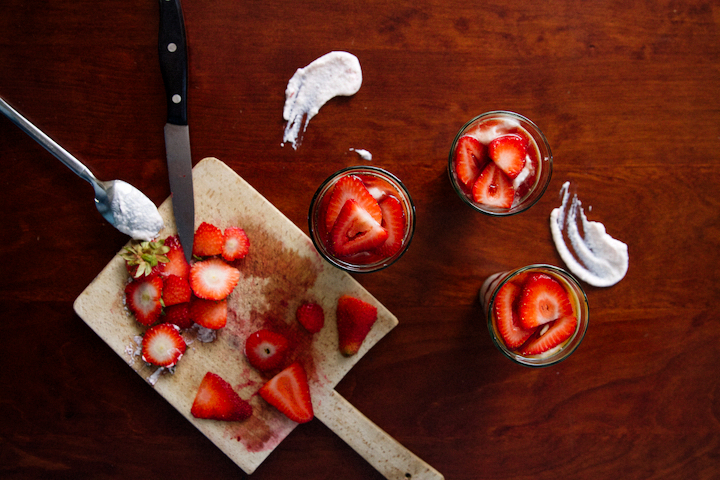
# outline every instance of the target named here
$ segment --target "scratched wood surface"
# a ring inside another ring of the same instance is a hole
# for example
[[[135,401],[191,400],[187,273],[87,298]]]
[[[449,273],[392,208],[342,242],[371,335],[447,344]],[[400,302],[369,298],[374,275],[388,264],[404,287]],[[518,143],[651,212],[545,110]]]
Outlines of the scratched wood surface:
[[[194,162],[211,155],[224,161],[306,233],[307,212],[314,190],[329,174],[345,166],[367,163],[387,168],[403,180],[415,200],[418,227],[407,255],[387,270],[354,278],[397,317],[400,324],[368,352],[336,387],[338,392],[390,435],[450,479],[599,478],[720,478],[720,317],[715,304],[720,295],[720,196],[720,4],[700,0],[629,2],[605,1],[431,2],[281,1],[251,2],[183,0],[190,58],[189,119]],[[125,364],[73,311],[72,303],[128,239],[103,221],[93,206],[92,189],[6,119],[0,117],[0,157],[3,166],[0,218],[0,313],[5,330],[1,362],[0,476],[7,478],[235,478],[381,479],[381,475],[317,419],[294,430],[249,477]],[[104,179],[120,178],[140,188],[158,205],[169,195],[162,131],[166,108],[157,58],[158,5],[151,1],[4,1],[0,2],[0,95]],[[537,262],[563,265],[552,243],[548,220],[564,181],[572,182],[590,220],[604,222],[610,235],[629,244],[630,268],[626,278],[610,289],[586,287],[591,313],[586,339],[569,360],[548,369],[525,369],[504,358],[491,343],[476,295],[484,279],[495,272]],[[554,155],[554,175],[545,195],[529,212],[497,220],[471,211],[452,191],[445,169],[450,142],[462,124],[480,112],[509,109],[533,119],[547,136]],[[282,145],[284,89],[296,69],[333,50],[346,50],[359,57],[365,80],[356,96],[331,100],[310,123],[297,150]],[[348,149],[363,148],[374,154],[370,163]]]

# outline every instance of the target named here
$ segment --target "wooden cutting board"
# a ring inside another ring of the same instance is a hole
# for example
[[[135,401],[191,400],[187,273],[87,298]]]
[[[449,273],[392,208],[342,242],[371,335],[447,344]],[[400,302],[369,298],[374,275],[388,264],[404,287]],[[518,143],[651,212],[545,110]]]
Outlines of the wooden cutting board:
[[[194,329],[183,334],[189,347],[173,373],[145,364],[138,354],[138,344],[144,328],[128,314],[123,304],[123,292],[128,276],[122,259],[116,255],[74,302],[75,311],[129,366],[247,473],[252,473],[274,449],[297,425],[264,401],[256,392],[268,380],[246,362],[243,350],[246,337],[260,328],[269,327],[283,333],[290,339],[296,359],[302,362],[307,371],[315,415],[389,479],[444,478],[439,473],[390,437],[334,391],[334,387],[361,357],[399,322],[393,315],[348,274],[337,269],[320,258],[308,236],[223,162],[207,157],[193,168],[196,226],[205,221],[220,227],[239,226],[245,230],[251,242],[250,252],[240,265],[241,280],[229,299],[228,323],[211,342],[203,341]],[[196,419],[189,412],[201,380],[208,371],[216,373],[228,381],[253,407],[253,416],[241,423]],[[335,314],[337,299],[346,293],[374,304],[378,310],[378,319],[358,353],[348,359],[339,353]],[[295,321],[295,309],[305,300],[318,302],[325,311],[325,326],[318,334],[310,335]],[[171,201],[169,197],[158,209],[166,223],[161,238],[176,233]]]

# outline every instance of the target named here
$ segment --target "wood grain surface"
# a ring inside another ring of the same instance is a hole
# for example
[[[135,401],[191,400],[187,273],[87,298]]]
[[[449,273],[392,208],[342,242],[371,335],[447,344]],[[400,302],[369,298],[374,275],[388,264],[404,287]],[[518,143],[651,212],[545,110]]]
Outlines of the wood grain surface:
[[[407,2],[183,0],[190,63],[189,120],[194,163],[207,156],[220,158],[305,232],[311,195],[327,176],[345,166],[368,163],[388,169],[404,181],[418,209],[415,234],[407,254],[387,270],[353,277],[399,319],[399,325],[372,348],[338,384],[336,391],[389,434],[449,479],[604,478],[643,479],[720,478],[720,331],[718,262],[720,258],[720,4],[706,1],[568,1]],[[0,369],[0,477],[12,479],[244,478],[379,479],[383,476],[317,419],[295,429],[249,477],[136,374],[73,312],[73,302],[128,239],[104,221],[94,207],[92,189],[5,118],[0,118],[0,157],[2,161],[0,313],[5,330]],[[158,205],[169,196],[163,136],[166,108],[157,55],[158,6],[156,1],[0,0],[0,96],[104,179],[120,178],[138,187]],[[563,182],[572,182],[590,220],[603,222],[612,236],[629,244],[630,268],[624,280],[609,289],[585,286],[590,305],[590,326],[582,344],[568,360],[550,368],[532,369],[513,364],[493,347],[476,295],[490,274],[531,263],[563,264],[552,243],[548,221]],[[497,108],[515,111],[532,119],[546,134],[554,155],[554,174],[545,196],[527,212],[508,218],[491,218],[470,210],[453,192],[446,173],[448,151],[456,131],[474,115]],[[331,100],[310,123],[297,150],[282,145],[284,89],[296,69],[333,50],[347,50],[359,58],[365,80],[356,96]],[[373,161],[363,160],[349,148],[370,150]]]

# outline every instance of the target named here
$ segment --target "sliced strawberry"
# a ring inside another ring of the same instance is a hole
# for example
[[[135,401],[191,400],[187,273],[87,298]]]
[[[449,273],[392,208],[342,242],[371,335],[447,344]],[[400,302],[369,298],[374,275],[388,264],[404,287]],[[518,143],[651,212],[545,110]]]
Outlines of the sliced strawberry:
[[[180,242],[179,237],[176,233],[176,235],[172,235],[165,238],[164,241],[164,245],[168,247],[172,250],[173,249],[182,249],[181,243]]]
[[[194,417],[204,419],[211,419],[225,421],[240,421],[249,418],[252,414],[252,407],[248,402],[239,397],[230,384],[218,375],[211,372],[207,372],[199,387],[191,409],[191,413]]]
[[[326,230],[330,232],[346,202],[351,199],[355,201],[361,208],[369,213],[374,220],[379,224],[382,220],[382,213],[378,204],[374,197],[370,194],[360,178],[353,175],[349,175],[338,180],[334,186],[325,214]]]
[[[176,276],[187,280],[189,276],[190,266],[185,258],[182,247],[178,246],[179,247],[171,247],[169,252],[166,255],[168,262],[164,264],[161,274],[163,276],[175,275]]]
[[[525,345],[520,348],[519,353],[523,355],[534,355],[543,353],[562,344],[574,334],[577,326],[577,318],[573,315],[567,315],[551,322],[544,326],[537,329],[536,333],[532,335]]]
[[[165,308],[165,323],[170,323],[178,326],[179,328],[184,329],[191,327],[193,323],[193,321],[190,316],[189,307],[190,303],[182,303],[174,305]]]
[[[239,270],[229,265],[222,260],[217,258],[213,258],[206,260],[194,263],[191,268],[190,277],[190,286],[197,297],[210,300],[221,300],[227,297],[233,290],[239,281],[240,275]]]
[[[494,302],[494,313],[498,330],[503,341],[508,349],[515,349],[523,344],[533,333],[535,329],[525,329],[519,323],[519,316],[516,310],[516,304],[521,292],[521,287],[512,283],[506,283],[501,288],[496,295]]]
[[[453,158],[455,172],[459,181],[468,190],[472,189],[473,184],[480,174],[488,160],[487,153],[487,147],[481,143],[475,138],[468,135],[464,135],[458,141]]]
[[[216,301],[212,300],[207,300],[199,298],[193,298],[190,304],[189,313],[191,320],[203,327],[214,330],[222,328],[227,324],[227,300]]]
[[[193,255],[201,257],[220,255],[222,253],[223,239],[223,234],[221,230],[213,225],[203,221],[194,234],[193,249]]]
[[[259,390],[260,396],[276,408],[290,419],[298,423],[304,423],[308,422],[314,418],[314,413],[306,373],[301,363],[295,362],[274,377]]]
[[[162,310],[161,299],[163,284],[162,279],[158,276],[153,276],[149,277],[142,277],[134,280],[125,286],[125,301],[128,308],[134,315],[137,321],[146,326],[153,325],[159,318]]]
[[[359,350],[362,343],[368,334],[377,319],[377,307],[359,299],[346,295],[342,295],[338,301],[336,315],[339,340],[339,348],[342,354],[346,356],[350,356],[356,354]]]
[[[520,324],[525,328],[533,328],[565,316],[573,315],[573,309],[567,292],[559,282],[546,274],[534,273],[524,283],[519,301]]]
[[[405,213],[401,202],[394,196],[388,196],[379,204],[383,214],[382,227],[387,230],[388,236],[386,240],[378,249],[378,253],[384,257],[389,257],[395,254],[403,245],[406,223]]]
[[[388,231],[354,200],[350,199],[341,210],[330,233],[330,248],[335,255],[346,256],[371,250],[383,244],[388,237]]]
[[[316,333],[320,331],[324,325],[324,312],[322,306],[313,302],[305,302],[300,305],[296,311],[296,318],[301,325],[310,333]]]
[[[493,162],[507,175],[513,180],[524,168],[528,142],[521,136],[517,134],[507,134],[498,137],[491,141],[488,147],[488,153]]]
[[[179,332],[179,328],[175,325],[167,323],[163,323],[155,326],[146,331],[143,337],[142,344],[142,357],[144,361],[158,366],[169,367],[175,366],[184,353],[186,348],[186,344]]]
[[[227,261],[233,261],[243,258],[248,254],[250,245],[249,240],[244,230],[238,227],[227,227],[224,232],[223,237],[222,256]]]
[[[287,339],[281,334],[264,329],[252,333],[247,339],[244,352],[251,365],[262,372],[277,368],[281,366],[288,352],[289,344]]]
[[[489,162],[475,182],[472,191],[473,200],[477,203],[506,209],[511,207],[514,197],[514,189],[511,181],[495,163]]]
[[[191,288],[186,280],[175,275],[167,275],[163,280],[162,296],[163,302],[166,307],[182,303],[189,302],[191,297]]]

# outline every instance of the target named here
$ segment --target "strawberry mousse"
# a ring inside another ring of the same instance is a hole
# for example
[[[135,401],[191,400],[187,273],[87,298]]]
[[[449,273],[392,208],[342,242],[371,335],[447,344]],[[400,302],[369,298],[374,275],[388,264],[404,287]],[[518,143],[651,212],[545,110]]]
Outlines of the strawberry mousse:
[[[414,233],[415,209],[409,193],[400,180],[382,168],[368,167],[349,167],[334,174],[321,185],[312,201],[309,214],[309,225],[310,235],[319,253],[330,263],[346,271],[359,273],[377,271],[390,265],[404,254]]]
[[[483,285],[480,292],[480,299],[488,320],[488,326],[492,340],[507,357],[521,364],[529,366],[548,366],[567,358],[581,342],[587,328],[589,315],[587,299],[578,281],[564,270],[548,265],[531,265],[513,271],[500,273],[490,276]]]
[[[450,150],[448,169],[451,182],[459,196],[467,203],[479,211],[492,215],[511,215],[526,210],[541,197],[549,183],[552,171],[552,155],[546,139],[538,127],[528,119],[512,112],[494,111],[478,116],[466,124],[457,135]]]

